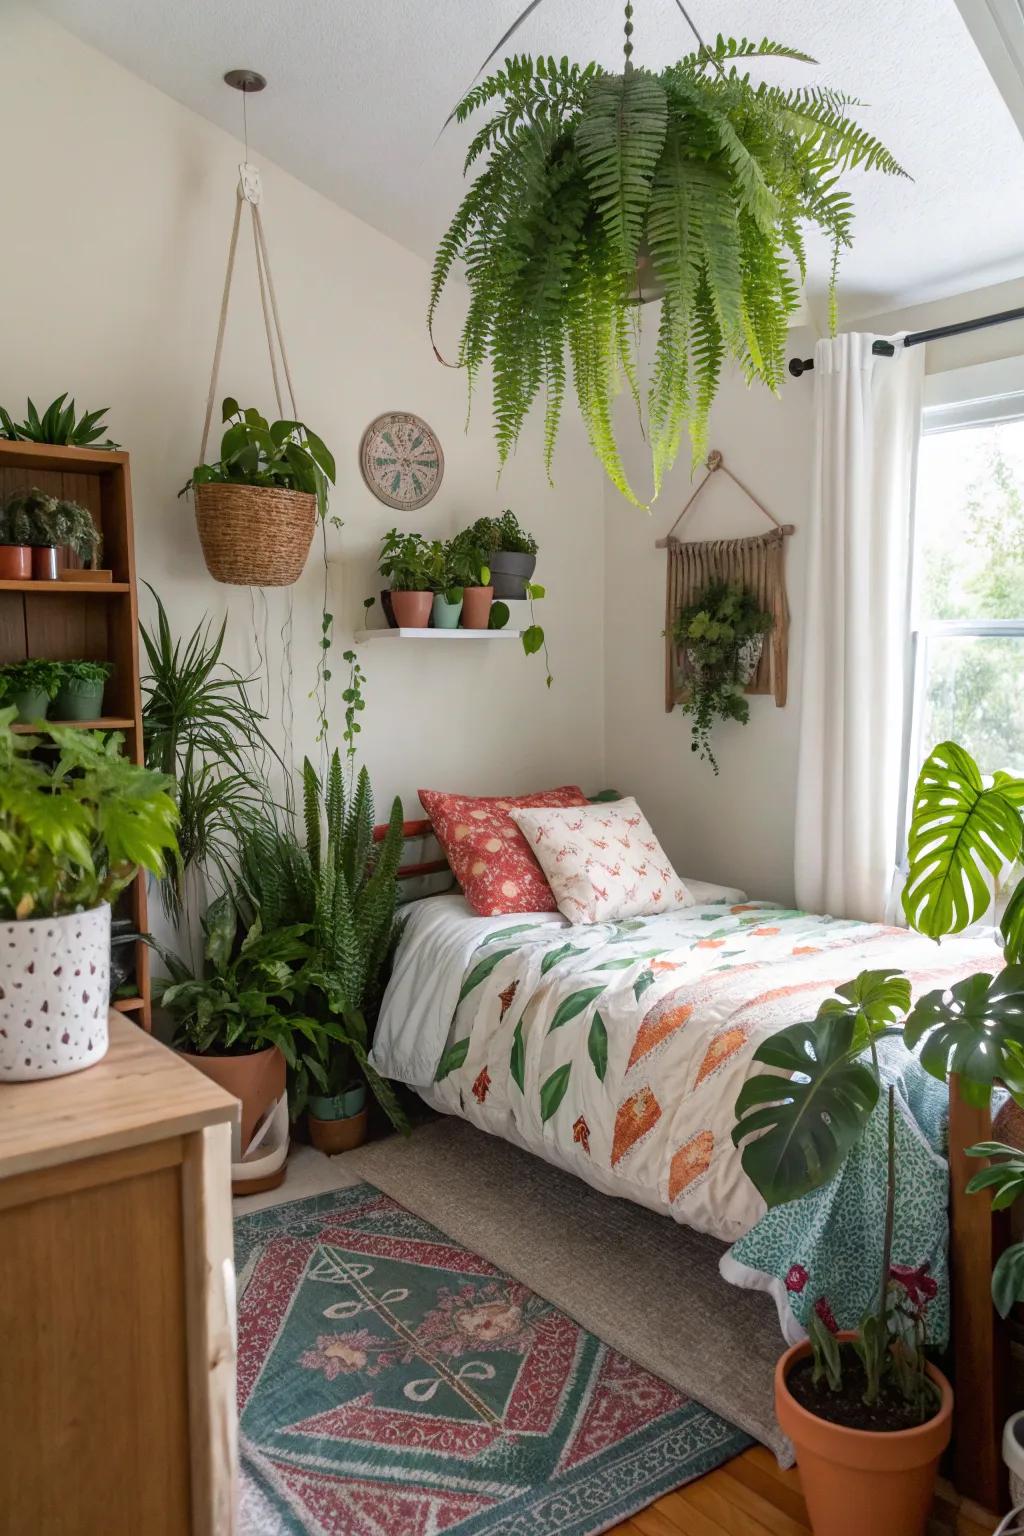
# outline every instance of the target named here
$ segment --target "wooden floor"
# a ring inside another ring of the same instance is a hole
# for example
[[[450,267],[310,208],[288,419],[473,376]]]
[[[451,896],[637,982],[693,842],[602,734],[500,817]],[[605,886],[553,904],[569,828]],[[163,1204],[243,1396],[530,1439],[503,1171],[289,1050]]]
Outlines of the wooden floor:
[[[769,1451],[757,1445],[715,1471],[663,1497],[653,1505],[614,1528],[610,1536],[806,1536],[811,1531],[796,1469],[782,1471]],[[932,1526],[935,1536],[990,1536],[998,1522],[993,1519],[982,1525],[940,1497]]]

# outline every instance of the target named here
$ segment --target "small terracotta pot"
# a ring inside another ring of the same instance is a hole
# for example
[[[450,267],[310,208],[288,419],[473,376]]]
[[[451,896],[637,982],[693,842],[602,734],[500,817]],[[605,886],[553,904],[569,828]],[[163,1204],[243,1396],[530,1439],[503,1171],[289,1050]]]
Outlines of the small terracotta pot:
[[[32,576],[34,580],[45,581],[57,581],[59,568],[57,549],[53,546],[34,546],[31,552]]]
[[[487,629],[493,598],[493,587],[467,586],[463,592],[462,627],[469,629]]]
[[[284,1057],[275,1046],[257,1052],[228,1056],[201,1055],[184,1052],[180,1053],[185,1060],[241,1102],[240,1153],[238,1161],[244,1158],[256,1126],[265,1111],[286,1091],[286,1065]]]
[[[311,1142],[316,1149],[328,1155],[334,1155],[351,1150],[363,1144],[366,1138],[368,1118],[368,1111],[364,1109],[358,1113],[344,1118],[321,1120],[310,1112],[307,1116]]]
[[[429,628],[434,595],[428,591],[391,591],[392,610],[398,627]]]
[[[927,1371],[942,1396],[937,1415],[920,1426],[897,1432],[871,1432],[843,1427],[809,1413],[790,1394],[786,1380],[793,1367],[812,1353],[809,1342],[791,1347],[778,1361],[775,1376],[775,1413],[781,1427],[793,1443],[814,1536],[924,1536],[931,1507],[939,1461],[951,1438],[953,1394],[947,1378],[929,1363]],[[850,1343],[856,1335],[847,1331],[838,1335],[840,1343]]]
[[[29,580],[32,575],[32,549],[26,545],[0,545],[0,580]]]

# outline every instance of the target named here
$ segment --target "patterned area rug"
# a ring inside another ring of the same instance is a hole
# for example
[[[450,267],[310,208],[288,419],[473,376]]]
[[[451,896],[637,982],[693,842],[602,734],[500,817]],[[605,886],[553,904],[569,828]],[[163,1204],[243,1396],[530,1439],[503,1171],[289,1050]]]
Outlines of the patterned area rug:
[[[667,1492],[729,1460],[751,1442],[746,1435],[623,1357],[523,1286],[365,1183],[352,1188],[268,1209],[235,1221],[239,1293],[239,1400],[243,1480],[243,1536],[436,1536],[595,1536]]]

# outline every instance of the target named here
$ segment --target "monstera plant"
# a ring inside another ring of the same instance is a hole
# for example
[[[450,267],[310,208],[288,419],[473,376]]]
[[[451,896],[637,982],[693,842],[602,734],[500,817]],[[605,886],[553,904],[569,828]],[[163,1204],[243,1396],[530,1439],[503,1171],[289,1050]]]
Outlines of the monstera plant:
[[[851,243],[853,205],[839,178],[852,167],[905,175],[887,149],[846,115],[855,100],[825,86],[790,89],[753,81],[734,61],[769,56],[813,64],[804,52],[769,41],[718,39],[655,74],[631,64],[631,9],[627,7],[627,62],[621,75],[552,58],[515,56],[468,92],[453,114],[461,123],[486,106],[496,108],[470,143],[464,169],[482,166],[440,244],[434,264],[429,309],[431,333],[440,296],[456,262],[463,262],[471,296],[458,356],[472,387],[485,360],[492,368],[494,420],[499,459],[505,463],[537,393],[545,393],[545,456],[549,472],[567,386],[568,365],[593,449],[619,492],[639,506],[622,463],[613,424],[613,398],[623,377],[642,412],[636,302],[662,296],[657,342],[646,402],[655,496],[678,451],[682,426],[688,420],[695,461],[705,453],[708,416],[725,359],[736,359],[747,377],[776,389],[782,377],[787,329],[805,272],[804,226],[823,230],[833,249],[830,316],[835,330],[835,279],[840,250]]]

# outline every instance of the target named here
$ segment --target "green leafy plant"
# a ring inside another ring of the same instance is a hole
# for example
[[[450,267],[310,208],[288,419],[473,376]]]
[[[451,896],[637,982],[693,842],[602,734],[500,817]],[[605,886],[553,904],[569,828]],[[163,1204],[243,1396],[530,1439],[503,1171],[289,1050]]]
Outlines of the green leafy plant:
[[[691,750],[710,763],[717,776],[719,767],[710,745],[710,731],[716,719],[732,720],[745,724],[749,719],[749,705],[743,691],[756,662],[756,641],[771,629],[771,616],[760,610],[752,593],[724,582],[712,582],[694,603],[678,612],[673,628],[674,643],[684,651],[691,668],[690,689],[680,708],[691,718]]]
[[[183,495],[198,485],[223,483],[266,486],[315,494],[320,518],[326,518],[329,485],[335,483],[336,469],[334,458],[321,439],[304,424],[289,420],[269,422],[254,408],[241,409],[236,400],[228,396],[222,403],[222,422],[228,424],[222,438],[220,460],[197,466],[179,495]]]
[[[51,700],[56,696],[62,680],[62,664],[41,660],[29,660],[0,666],[0,700],[22,693],[41,693]]]
[[[53,497],[34,487],[26,491],[13,492],[8,498],[0,515],[0,542],[45,547],[67,547],[88,564],[94,564],[102,547],[101,535],[87,509],[74,502]]]
[[[461,530],[444,544],[443,551],[445,578],[450,585],[462,588],[489,585],[491,574],[486,560],[494,547],[491,538],[492,523],[490,519],[481,519],[468,528]]]
[[[133,764],[123,753],[123,736],[53,726],[39,735],[19,735],[12,731],[13,709],[0,710],[0,919],[6,921],[61,915],[113,901],[142,868],[160,877],[176,844],[177,813],[167,776]],[[34,754],[46,739],[58,748],[55,760],[42,761]]]
[[[156,625],[152,631],[140,625],[149,670],[142,677],[144,739],[147,765],[167,775],[172,782],[180,813],[179,851],[160,888],[165,912],[177,924],[186,916],[190,883],[212,877],[221,886],[233,883],[238,839],[263,809],[268,796],[266,764],[277,756],[263,731],[265,717],[249,695],[250,680],[222,660],[226,619],[215,632],[210,622],[196,627],[187,639],[173,638],[167,613],[159,595],[149,587],[156,604]]]
[[[493,523],[496,542],[492,545],[492,549],[508,553],[519,553],[533,555],[538,553],[538,543],[535,537],[523,529],[511,509],[505,509]]]
[[[212,902],[202,918],[203,943],[203,973],[198,976],[174,954],[154,943],[170,975],[154,981],[154,999],[169,1012],[175,1026],[174,1048],[202,1055],[243,1055],[276,1046],[292,1068],[297,1061],[295,1035],[315,1038],[315,1022],[303,1016],[299,1003],[305,989],[305,967],[310,957],[306,925],[288,925],[264,932],[258,917],[248,929],[239,929],[239,914],[231,896],[225,893]]]
[[[74,398],[66,406],[67,395],[67,391],[50,404],[40,416],[30,397],[27,402],[27,417],[22,423],[16,424],[7,410],[0,406],[0,438],[115,451],[120,446],[108,438],[100,441],[108,428],[104,419],[108,406],[89,412],[78,418]]]
[[[401,533],[393,527],[383,536],[378,562],[378,570],[393,591],[414,591],[421,592],[434,590],[440,571],[441,545],[430,543],[419,533]]]
[[[543,650],[546,673],[546,685],[549,689],[554,684],[544,628],[536,622],[534,602],[543,599],[546,594],[546,588],[542,584],[526,582],[525,587],[527,599],[530,605],[530,624],[522,631],[521,638],[524,653],[528,656]],[[489,627],[498,630],[504,629],[508,625],[511,615],[506,603],[500,601],[493,603],[489,619]]]
[[[110,662],[99,662],[87,660],[70,660],[57,663],[61,685],[80,683],[94,684],[106,682],[112,674],[113,666]]]
[[[397,894],[396,877],[403,844],[401,800],[394,800],[386,836],[379,842],[373,839],[374,809],[369,777],[364,767],[347,793],[341,753],[334,751],[324,786],[308,758],[304,763],[302,818],[291,812],[261,820],[242,840],[241,883],[253,912],[267,932],[298,923],[307,927],[311,956],[305,975],[304,1015],[316,1020],[316,1029],[301,1042],[290,1085],[293,1115],[301,1113],[311,1092],[334,1092],[339,1084],[363,1076],[395,1127],[407,1129],[405,1117],[390,1085],[369,1064],[370,1025],[380,998],[383,972],[394,934]]]
[[[839,251],[850,244],[854,204],[839,179],[852,168],[904,174],[886,149],[845,114],[856,101],[825,86],[789,89],[752,82],[732,61],[773,56],[813,64],[806,54],[780,44],[720,38],[654,75],[627,62],[623,75],[552,58],[516,56],[466,94],[453,115],[461,122],[493,104],[495,112],[474,135],[464,170],[483,164],[439,246],[433,268],[428,317],[431,332],[441,294],[456,263],[464,263],[471,296],[458,356],[472,388],[486,359],[493,371],[493,407],[499,462],[505,464],[537,393],[545,393],[545,458],[549,473],[567,386],[566,355],[592,447],[620,493],[639,505],[622,465],[612,420],[612,400],[623,375],[640,409],[635,310],[638,262],[647,261],[664,293],[647,407],[655,497],[677,452],[683,422],[688,420],[695,461],[705,456],[708,415],[725,359],[736,359],[748,380],[759,379],[776,391],[782,378],[788,322],[800,302],[796,275],[805,276],[804,225],[822,230],[832,245],[832,330],[836,325],[834,294]]]

